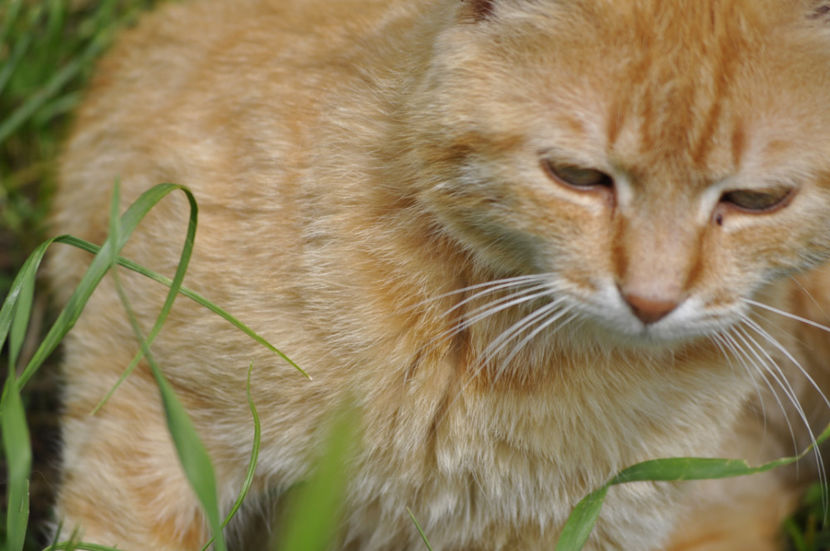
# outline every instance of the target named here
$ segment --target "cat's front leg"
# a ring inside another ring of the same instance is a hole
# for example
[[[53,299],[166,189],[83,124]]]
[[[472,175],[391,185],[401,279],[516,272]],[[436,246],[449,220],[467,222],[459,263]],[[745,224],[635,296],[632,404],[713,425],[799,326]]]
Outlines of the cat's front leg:
[[[68,386],[63,425],[64,452],[62,473],[63,481],[58,498],[56,518],[63,526],[62,539],[66,539],[77,527],[81,541],[116,547],[123,550],[185,551],[200,550],[209,537],[198,502],[184,475],[170,438],[154,383],[147,374],[136,372],[128,378],[102,409],[93,415],[83,388],[78,387],[77,380]]]

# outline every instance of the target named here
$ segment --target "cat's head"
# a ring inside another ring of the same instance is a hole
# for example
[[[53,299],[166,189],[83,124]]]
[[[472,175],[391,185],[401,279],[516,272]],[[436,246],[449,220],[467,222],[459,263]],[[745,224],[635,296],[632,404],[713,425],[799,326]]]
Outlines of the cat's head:
[[[579,317],[634,340],[663,341],[702,335],[734,323],[747,308],[745,301],[771,280],[811,267],[830,257],[830,3],[804,0],[458,0],[454,24],[439,36],[426,80],[413,98],[413,119],[420,150],[419,196],[453,238],[462,243],[477,261],[502,276],[545,274],[541,280]]]

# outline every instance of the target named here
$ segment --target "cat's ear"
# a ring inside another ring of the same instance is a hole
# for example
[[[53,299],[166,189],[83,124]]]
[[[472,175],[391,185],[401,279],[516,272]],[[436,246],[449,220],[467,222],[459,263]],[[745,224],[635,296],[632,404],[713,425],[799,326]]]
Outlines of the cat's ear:
[[[461,15],[463,20],[474,22],[478,22],[486,19],[492,16],[494,9],[494,4],[495,0],[461,0]]]
[[[814,2],[812,8],[808,15],[808,19],[830,23],[830,1],[826,0],[822,0]]]

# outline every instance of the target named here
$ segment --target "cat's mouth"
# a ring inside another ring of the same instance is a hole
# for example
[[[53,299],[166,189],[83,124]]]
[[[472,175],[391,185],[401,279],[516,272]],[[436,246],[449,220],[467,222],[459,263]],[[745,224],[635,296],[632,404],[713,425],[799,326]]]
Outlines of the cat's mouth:
[[[732,326],[737,320],[728,310],[720,309],[714,311],[706,305],[702,299],[694,295],[685,297],[681,301],[669,302],[639,297],[625,297],[615,285],[599,292],[587,300],[579,296],[577,308],[580,312],[580,317],[589,318],[583,326],[596,325],[603,338],[611,337],[616,344],[628,347],[669,347],[691,341],[716,335]]]

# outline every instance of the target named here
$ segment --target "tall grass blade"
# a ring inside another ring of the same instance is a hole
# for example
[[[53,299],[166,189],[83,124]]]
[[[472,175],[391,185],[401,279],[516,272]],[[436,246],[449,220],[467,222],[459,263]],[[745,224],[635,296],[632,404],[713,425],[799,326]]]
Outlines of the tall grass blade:
[[[150,365],[160,391],[168,427],[185,474],[201,504],[209,526],[213,535],[214,549],[218,551],[226,551],[226,546],[222,530],[222,522],[219,514],[218,501],[214,470],[208,452],[201,441],[189,416],[170,385],[164,377],[159,367],[152,359],[149,350],[145,348],[145,357]]]
[[[20,395],[18,382],[13,370],[10,368],[0,401],[0,428],[2,428],[2,440],[8,471],[8,498],[6,515],[7,551],[22,551],[25,540],[29,513],[29,478],[31,467],[31,444],[23,405]]]
[[[144,336],[119,279],[117,269],[112,272],[117,289],[143,354],[150,367],[159,388],[168,427],[185,474],[200,502],[212,532],[215,551],[226,551],[219,511],[214,470],[208,453],[197,433],[192,421],[153,357],[150,348],[151,341],[161,328],[179,291],[191,257],[195,236],[198,209],[193,194],[181,187],[187,196],[191,208],[187,233],[174,278],[164,303],[149,336]],[[120,187],[116,181],[111,205],[110,238],[117,243],[121,242],[122,222],[117,215],[120,196]],[[112,267],[116,264],[117,252],[111,248],[107,259]]]
[[[573,510],[561,533],[555,549],[557,551],[581,549],[587,541],[599,516],[610,485],[605,485],[591,493],[580,501]]]
[[[411,519],[418,532],[428,551],[434,551],[427,537],[420,524],[416,518],[414,514],[409,507],[406,508],[407,512]]]
[[[29,257],[15,278],[0,310],[0,350],[11,333],[9,350],[10,364],[0,400],[0,425],[4,454],[6,458],[8,483],[6,517],[7,551],[19,551],[24,544],[29,514],[29,478],[31,467],[31,444],[23,406],[19,391],[22,386],[16,375],[15,365],[23,340],[30,313],[33,289],[37,268],[51,240],[38,247]]]
[[[111,223],[110,234],[102,247],[85,244],[98,251],[81,282],[24,371],[19,381],[6,385],[3,411],[4,437],[19,434],[14,425],[7,431],[5,425],[14,421],[14,416],[5,414],[7,399],[13,405],[15,395],[19,403],[19,394],[14,391],[28,380],[74,324],[92,292],[111,266],[122,263],[168,285],[170,290],[150,336],[154,337],[161,328],[177,294],[182,293],[218,312],[261,342],[276,351],[269,343],[226,312],[195,293],[184,293],[181,286],[193,246],[198,211],[193,196],[183,187],[170,184],[161,184],[148,191],[129,207],[118,223]],[[191,206],[190,223],[175,277],[170,280],[126,261],[117,255],[143,216],[159,201],[173,190],[185,191]],[[221,551],[225,546],[221,528],[213,469],[206,451],[200,441],[187,414],[151,357],[147,357],[158,383],[170,431],[186,473],[205,510],[206,515],[216,538],[215,548]],[[74,244],[75,238],[63,236],[46,241],[29,257],[13,283],[0,312],[0,347],[11,331],[14,351],[13,356],[17,355],[28,318],[35,275],[47,248],[56,241]],[[249,394],[249,401],[255,425],[255,442],[247,479],[241,495],[231,514],[235,513],[251,484],[259,448],[260,428],[258,416]],[[113,196],[113,219],[117,219],[119,189],[116,184]],[[149,354],[150,339],[140,338],[143,356]],[[24,469],[26,473],[21,482],[28,487],[28,471]],[[23,446],[24,451],[30,453],[27,439]],[[134,327],[140,337],[140,329],[135,323]],[[24,416],[21,427],[26,428]]]
[[[254,426],[254,436],[252,444],[252,449],[247,472],[240,493],[224,521],[222,526],[227,526],[241,506],[252,484],[258,461],[261,439],[261,425],[260,420],[251,392],[251,377],[253,369],[253,362],[249,367],[246,384],[246,393],[249,409],[252,415],[252,419]]]
[[[227,526],[239,510],[246,497],[253,482],[259,453],[261,437],[261,425],[258,413],[254,404],[251,392],[251,375],[253,368],[253,362],[249,367],[246,386],[246,390],[248,405],[252,415],[254,426],[254,435],[251,455],[248,468],[245,479],[242,486],[241,491],[222,524],[223,528]],[[206,551],[209,546],[214,542],[213,537],[203,546],[202,551]]]
[[[0,45],[6,44],[12,27],[16,21],[22,6],[22,0],[7,0],[4,7],[0,10]]]
[[[328,428],[328,435],[324,442],[322,453],[309,480],[297,488],[289,503],[285,532],[276,549],[284,551],[326,551],[334,540],[340,519],[341,510],[345,497],[348,477],[348,467],[355,452],[359,433],[359,412],[354,406],[347,404],[334,417]]]
[[[93,62],[100,54],[109,42],[100,36],[92,40],[79,55],[71,60],[52,76],[43,87],[30,97],[19,107],[0,122],[0,145],[4,142],[43,105],[52,98],[70,81]]]
[[[16,275],[0,309],[0,350],[4,346],[9,335],[18,301],[21,295],[25,293],[24,288],[35,280],[36,273],[46,251],[56,239],[49,239],[40,245],[32,252]],[[19,386],[23,386],[22,382]]]
[[[672,458],[651,460],[636,464],[621,471],[607,483],[581,500],[573,510],[564,527],[554,551],[577,551],[581,550],[593,529],[608,490],[612,485],[638,481],[675,481],[729,478],[765,472],[798,461],[812,451],[814,447],[830,438],[830,424],[816,440],[816,442],[796,456],[782,458],[754,467],[743,460],[712,458]]]
[[[42,254],[48,246],[37,249],[30,257],[18,273],[0,311],[0,350],[9,337],[9,370],[14,371],[25,336],[31,314],[32,303],[38,262],[37,257],[39,252],[42,259]]]
[[[182,286],[179,293],[220,316],[259,344],[278,355],[304,376],[311,380],[310,375],[285,354],[264,338],[226,311],[199,294]],[[171,279],[143,267],[128,259],[119,256],[117,260],[118,264],[153,280],[169,287],[172,283]],[[73,236],[59,236],[56,241],[74,246],[96,255],[100,249],[99,246]]]
[[[122,233],[118,242],[108,237],[88,268],[81,281],[24,370],[20,378],[21,388],[26,383],[74,325],[95,288],[109,269],[112,255],[117,255],[141,220],[151,208],[169,193],[176,190],[182,190],[192,198],[192,194],[185,187],[173,184],[159,184],[143,193],[127,210],[121,217],[121,229]],[[36,264],[40,265],[45,247],[35,250],[39,255]],[[45,242],[49,245],[55,239]]]
[[[34,33],[29,33],[21,38],[15,43],[11,52],[7,59],[0,65],[0,95],[9,82],[15,70],[19,65],[24,56],[29,50],[34,38]]]
[[[185,409],[149,354],[149,350],[145,350],[145,356],[151,367],[160,391],[169,430],[185,473],[201,504],[209,526],[213,535],[214,549],[218,551],[226,551],[226,546],[222,530],[222,523],[219,512],[214,470],[208,453],[200,439]]]
[[[128,298],[120,282],[117,270],[112,271],[115,285],[143,354],[150,367],[159,389],[169,431],[185,474],[201,504],[214,538],[215,551],[226,551],[219,511],[214,470],[208,453],[197,433],[192,421],[153,357],[150,348],[151,340],[157,335],[168,315],[179,290],[191,258],[197,224],[198,207],[191,192],[185,188],[179,187],[186,195],[190,204],[190,213],[187,233],[173,280],[164,303],[149,336],[144,337]],[[108,241],[122,243],[123,224],[129,211],[120,220],[117,213],[120,200],[120,185],[116,182],[113,191]],[[105,245],[99,253],[111,267],[116,265],[117,251]]]
[[[14,309],[9,338],[9,371],[15,370],[17,362],[26,334],[31,314],[34,292],[35,278],[31,277],[23,280],[21,288]]]

